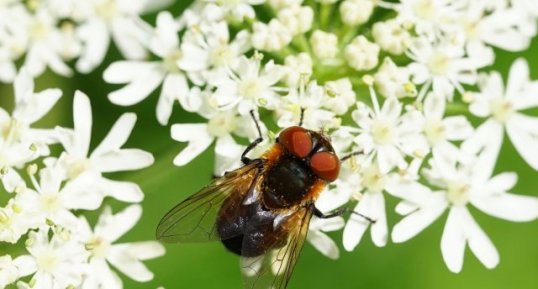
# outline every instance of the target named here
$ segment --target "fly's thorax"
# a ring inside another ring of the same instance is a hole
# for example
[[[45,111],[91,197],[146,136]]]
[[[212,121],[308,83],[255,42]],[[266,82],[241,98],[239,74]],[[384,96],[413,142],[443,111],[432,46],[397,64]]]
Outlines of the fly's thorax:
[[[339,161],[328,138],[321,134],[298,127],[291,127],[281,133],[275,145],[263,156],[267,161],[267,167],[265,171],[261,189],[263,193],[262,198],[265,206],[271,209],[286,209],[301,205],[311,201],[315,201],[327,183],[336,179],[339,169]]]

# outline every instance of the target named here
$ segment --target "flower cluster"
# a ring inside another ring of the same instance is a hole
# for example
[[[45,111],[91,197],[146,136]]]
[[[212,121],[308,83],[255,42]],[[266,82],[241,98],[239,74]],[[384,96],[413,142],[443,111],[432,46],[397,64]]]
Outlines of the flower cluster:
[[[141,59],[147,56],[145,49],[141,45],[148,37],[147,27],[138,15],[158,9],[168,4],[171,0],[143,0],[134,2],[123,0],[31,0],[27,1],[17,0],[9,0],[0,2],[0,82],[12,82],[17,74],[16,63],[22,61],[28,72],[34,77],[39,76],[48,68],[60,75],[69,76],[73,75],[73,69],[66,63],[75,61],[75,68],[77,72],[86,73],[90,72],[102,63],[112,41],[124,57],[131,59]]]
[[[112,244],[134,226],[141,217],[142,209],[137,203],[143,199],[143,191],[134,183],[108,179],[105,173],[141,169],[152,164],[154,160],[150,153],[138,149],[122,148],[136,123],[136,115],[129,113],[122,115],[102,142],[90,154],[90,144],[92,129],[92,112],[89,98],[81,92],[76,92],[73,105],[74,129],[59,127],[49,129],[33,128],[33,124],[42,118],[50,111],[63,93],[58,89],[49,89],[35,93],[33,80],[26,68],[22,68],[14,82],[15,98],[15,107],[11,114],[0,108],[0,177],[9,199],[6,205],[0,208],[0,242],[24,245],[27,253],[16,256],[4,255],[0,257],[0,288],[16,282],[18,288],[104,288],[122,288],[122,281],[110,266],[139,282],[151,280],[154,276],[141,261],[164,255],[164,249],[160,243],[154,241],[118,244]],[[98,210],[107,196],[131,204],[122,211],[114,214],[110,207],[105,207],[95,227],[91,227],[83,212]],[[63,149],[59,155],[51,155],[50,146],[60,145]],[[37,166],[42,159],[43,167]]]
[[[487,268],[494,268],[499,261],[498,251],[470,214],[470,206],[494,217],[520,222],[538,219],[538,198],[512,193],[518,175],[496,165],[505,134],[531,169],[538,170],[538,159],[532,149],[538,147],[538,118],[528,113],[528,109],[538,107],[538,81],[530,79],[527,61],[520,58],[513,63],[506,81],[491,67],[495,62],[495,49],[517,52],[526,50],[538,32],[538,5],[533,0],[399,0],[197,0],[178,16],[166,11],[159,12],[155,25],[142,21],[138,14],[168,1],[135,1],[120,0],[12,1],[0,3],[0,80],[10,81],[16,76],[15,61],[24,58],[25,68],[15,85],[19,100],[11,117],[4,113],[0,138],[2,180],[6,189],[15,195],[0,213],[0,238],[13,243],[26,234],[29,256],[3,257],[0,282],[12,283],[20,277],[35,273],[29,285],[56,281],[58,288],[83,285],[122,288],[115,273],[91,275],[96,272],[109,272],[108,262],[138,282],[152,277],[139,261],[162,254],[162,248],[154,243],[109,245],[134,225],[141,212],[136,204],[115,215],[106,208],[93,233],[84,218],[73,216],[72,210],[95,210],[107,196],[129,203],[139,202],[143,194],[135,184],[107,180],[102,173],[143,168],[151,164],[151,156],[138,150],[121,149],[134,125],[135,115],[125,113],[102,143],[90,155],[88,146],[91,117],[87,96],[75,95],[74,130],[58,128],[52,131],[30,129],[30,125],[51,108],[61,93],[49,89],[38,100],[29,88],[27,73],[37,76],[47,67],[67,77],[73,72],[66,62],[76,59],[75,70],[86,73],[102,63],[111,38],[126,58],[109,64],[103,74],[105,82],[121,86],[107,96],[112,103],[122,106],[134,105],[157,92],[156,118],[161,125],[168,126],[177,101],[183,110],[204,117],[205,122],[171,124],[171,138],[186,145],[173,161],[179,167],[187,164],[214,144],[216,176],[237,167],[246,143],[258,137],[250,111],[260,118],[264,141],[252,154],[259,154],[272,143],[279,129],[296,124],[328,134],[339,156],[351,156],[342,163],[340,177],[322,193],[316,205],[325,213],[352,204],[358,214],[329,220],[313,219],[307,240],[330,259],[339,257],[338,245],[324,232],[343,229],[344,249],[353,251],[369,228],[373,244],[384,247],[390,239],[396,243],[411,239],[448,211],[448,216],[441,240],[441,252],[447,266],[453,273],[461,270],[466,245]],[[58,158],[47,158],[37,180],[37,167],[27,167],[32,187],[28,188],[17,172],[26,164],[48,154],[48,145],[59,141],[66,150]],[[385,202],[387,194],[400,200],[394,211],[403,217],[389,232]],[[67,249],[74,258],[63,259],[56,252]],[[111,232],[112,221],[126,226]],[[360,214],[376,221],[372,224]]]
[[[269,145],[280,128],[298,124],[303,112],[303,127],[328,133],[340,156],[361,152],[343,163],[341,176],[318,200],[317,206],[327,211],[358,201],[354,211],[377,221],[373,224],[354,214],[343,224],[340,219],[326,223],[317,219],[311,228],[310,241],[327,256],[336,258],[338,250],[336,244],[321,232],[343,228],[344,246],[348,251],[356,248],[369,226],[373,242],[380,247],[386,245],[390,236],[394,242],[403,242],[413,237],[442,215],[445,210],[450,210],[441,244],[442,254],[450,271],[461,271],[466,243],[486,268],[494,267],[498,262],[498,252],[467,210],[469,204],[490,215],[513,221],[530,221],[538,218],[538,198],[510,193],[517,180],[516,173],[493,174],[505,131],[521,156],[533,168],[538,170],[538,160],[531,150],[538,145],[536,126],[538,119],[525,113],[525,109],[538,106],[538,81],[530,81],[527,62],[520,58],[513,64],[505,89],[499,72],[482,72],[496,61],[494,48],[514,52],[526,50],[537,33],[537,6],[531,1],[502,0],[488,1],[402,0],[398,3],[378,0],[311,1],[293,0],[258,0],[214,1],[208,0],[195,2],[177,18],[168,12],[161,12],[145,48],[154,57],[146,61],[130,60],[114,62],[104,71],[105,82],[125,85],[108,96],[117,105],[131,105],[139,102],[160,88],[160,95],[156,110],[157,120],[167,126],[176,100],[184,110],[203,116],[208,122],[172,124],[171,138],[188,144],[174,159],[174,165],[183,166],[215,143],[216,176],[236,167],[246,139],[253,140],[257,134],[249,115],[251,110],[262,116],[262,131],[266,137],[257,153]],[[385,193],[402,199],[396,210],[404,218],[394,226],[390,235],[386,218]],[[469,116],[487,119],[482,123],[470,123]]]

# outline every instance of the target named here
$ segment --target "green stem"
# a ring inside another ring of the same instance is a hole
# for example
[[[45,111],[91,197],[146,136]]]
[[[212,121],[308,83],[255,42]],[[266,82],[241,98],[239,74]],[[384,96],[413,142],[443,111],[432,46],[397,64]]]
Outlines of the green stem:
[[[309,42],[308,41],[305,34],[301,34],[294,37],[296,38],[293,39],[293,43],[301,52],[305,52],[311,55],[312,55],[312,53]]]
[[[332,11],[333,5],[329,4],[321,4],[320,7],[320,26],[323,30],[327,31]]]
[[[463,114],[464,115],[468,115],[469,113],[468,105],[464,103],[454,102],[448,102],[446,108],[446,113],[449,115],[453,115],[457,114],[459,115]]]

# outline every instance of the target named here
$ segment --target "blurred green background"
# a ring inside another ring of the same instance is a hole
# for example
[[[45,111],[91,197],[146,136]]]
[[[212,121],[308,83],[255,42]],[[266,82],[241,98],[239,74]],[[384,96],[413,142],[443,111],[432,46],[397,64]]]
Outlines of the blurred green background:
[[[443,262],[440,251],[440,240],[446,214],[432,226],[413,239],[403,244],[388,244],[384,249],[373,246],[368,234],[354,252],[341,251],[341,258],[335,262],[326,258],[306,243],[288,288],[336,288],[347,289],[356,288],[441,289],[445,288],[538,289],[538,222],[526,223],[512,223],[484,215],[476,210],[471,210],[481,227],[486,231],[500,252],[501,262],[495,270],[487,270],[467,249],[463,271],[459,274],[450,273]],[[141,171],[109,175],[113,178],[138,182],[147,196],[143,202],[144,214],[138,225],[119,241],[124,242],[148,240],[154,239],[154,230],[161,216],[173,206],[206,184],[211,180],[213,165],[212,147],[186,167],[175,167],[172,163],[173,157],[185,146],[170,139],[169,127],[162,127],[156,122],[155,113],[158,91],[141,103],[132,107],[120,107],[112,105],[105,96],[117,87],[105,84],[101,74],[108,63],[121,57],[114,48],[104,64],[96,71],[88,75],[77,75],[70,80],[48,73],[36,80],[37,91],[47,88],[62,87],[64,96],[47,117],[38,123],[38,127],[50,128],[58,124],[72,128],[72,100],[75,89],[79,89],[88,94],[92,100],[94,123],[92,148],[98,144],[121,114],[125,112],[137,112],[138,121],[127,146],[142,148],[154,154],[156,161],[153,166]],[[227,252],[219,243],[189,245],[167,245],[166,256],[146,262],[155,275],[154,281],[142,284],[125,279],[125,288],[131,289],[164,287],[170,289],[189,289],[204,288],[237,289],[242,288],[237,256]],[[521,179],[513,192],[538,196],[538,174],[525,164],[509,142],[505,141],[498,165],[504,171],[516,171]],[[534,79],[538,79],[538,40],[534,40],[531,48],[523,54],[499,52],[495,69],[506,75],[510,65],[515,58],[522,56],[529,61]],[[182,111],[177,104],[170,123],[201,122],[202,118]],[[0,84],[0,105],[10,111],[13,106],[13,93],[10,85]],[[400,218],[392,211],[397,200],[388,196],[389,224],[394,225]],[[192,1],[182,0],[169,9],[175,15]],[[106,200],[117,210],[124,208],[124,204]],[[341,231],[331,235],[341,245]],[[0,254],[5,254],[7,247],[0,244]],[[146,19],[154,24],[155,15],[150,15]],[[93,219],[99,213],[92,213]]]

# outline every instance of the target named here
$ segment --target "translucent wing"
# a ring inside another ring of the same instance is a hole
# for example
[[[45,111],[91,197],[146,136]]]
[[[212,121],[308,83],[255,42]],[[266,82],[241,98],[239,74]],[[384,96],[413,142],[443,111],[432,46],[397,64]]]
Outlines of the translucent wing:
[[[218,214],[223,202],[231,196],[236,197],[241,200],[248,192],[256,186],[255,184],[259,178],[260,166],[260,162],[252,162],[252,163],[236,170],[228,173],[224,176],[215,180],[209,185],[180,203],[172,209],[163,217],[158,225],[156,232],[156,238],[162,241],[174,243],[179,242],[190,243],[211,241],[234,237],[232,236],[219,236],[216,224]]]
[[[280,225],[285,230],[279,231],[283,237],[283,244],[278,248],[270,250],[265,254],[257,257],[241,257],[241,266],[245,287],[245,289],[285,289],[289,281],[305,241],[313,211],[313,207],[309,206],[303,208],[291,215]]]

